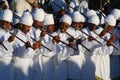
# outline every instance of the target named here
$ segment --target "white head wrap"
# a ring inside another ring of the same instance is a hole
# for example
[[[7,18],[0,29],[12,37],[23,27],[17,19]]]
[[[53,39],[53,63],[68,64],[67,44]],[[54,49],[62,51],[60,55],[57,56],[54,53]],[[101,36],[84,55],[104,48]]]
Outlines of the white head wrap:
[[[9,9],[5,9],[3,12],[2,20],[10,22],[12,22],[13,15],[11,10]]]
[[[97,15],[96,11],[92,10],[88,10],[85,15],[88,19],[90,16]]]
[[[27,11],[26,13],[25,11],[20,19],[20,23],[21,23],[28,26],[32,26],[33,22],[32,15],[31,16],[30,12]]]
[[[99,21],[100,23],[98,16],[94,15],[88,18],[88,23],[93,23],[91,24],[99,25]]]
[[[49,25],[54,24],[54,21],[53,14],[46,14],[44,18],[43,25]]]
[[[70,26],[72,22],[72,21],[71,17],[65,14],[60,18],[60,21],[58,22],[65,22],[69,24]]]
[[[37,8],[35,8],[32,13],[33,19],[38,21],[43,22],[45,13],[43,9],[39,8],[41,9]]]
[[[118,20],[120,16],[120,10],[118,9],[113,9],[110,14],[111,14],[116,18],[114,19]]]
[[[113,15],[108,15],[105,19],[105,23],[109,25],[114,26],[116,25],[116,20]]]
[[[75,12],[74,12],[72,17],[72,21],[77,22],[85,22],[85,19],[83,15],[82,15],[77,11]]]

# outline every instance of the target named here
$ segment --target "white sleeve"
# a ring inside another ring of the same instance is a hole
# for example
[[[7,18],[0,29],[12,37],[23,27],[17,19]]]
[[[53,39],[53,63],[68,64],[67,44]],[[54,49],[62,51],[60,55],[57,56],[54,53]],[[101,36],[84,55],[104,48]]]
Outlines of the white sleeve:
[[[112,54],[113,50],[113,47],[111,46],[108,47],[105,42],[103,45],[94,49],[93,54],[100,55],[108,55]]]
[[[43,47],[43,53],[42,51],[43,55],[44,56],[48,57],[52,57],[56,54],[55,50],[55,46],[52,42],[52,41],[49,42],[43,45],[45,46],[51,50],[52,51],[50,51]]]
[[[6,56],[12,56],[13,53],[13,48],[12,45],[8,41],[3,42],[3,45],[0,46],[0,54],[2,56],[6,55]],[[4,48],[3,46],[5,46]],[[5,49],[5,48],[7,48]],[[7,50],[6,49],[7,49]]]

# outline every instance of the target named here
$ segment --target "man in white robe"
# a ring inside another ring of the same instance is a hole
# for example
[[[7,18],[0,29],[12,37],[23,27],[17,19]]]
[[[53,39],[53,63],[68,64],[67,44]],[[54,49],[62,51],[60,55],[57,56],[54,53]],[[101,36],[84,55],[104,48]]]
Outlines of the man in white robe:
[[[103,44],[103,47],[102,45],[101,50],[99,46],[98,50],[96,49],[98,52],[94,52],[96,56],[96,68],[95,75],[99,78],[103,79],[104,80],[111,80],[110,77],[110,60],[109,55],[112,54],[113,50],[113,46],[110,44],[112,44],[114,40],[114,35],[116,34],[113,34],[113,36],[110,34],[113,29],[114,28],[116,24],[116,20],[115,19],[112,15],[108,15],[105,20],[106,25],[107,24],[105,29],[99,34],[99,39],[102,39],[100,40]]]
[[[120,71],[118,71],[120,66],[120,62],[119,49],[119,43],[120,31],[119,26],[120,26],[119,22],[120,24],[119,18],[120,20],[120,9],[114,9],[109,13],[111,14],[115,17],[116,21],[116,26],[114,30],[111,32],[115,33],[113,32],[117,30],[117,35],[116,33],[117,39],[113,42],[114,46],[115,44],[118,49],[117,51],[114,47],[113,52],[110,56],[110,68],[111,74],[110,72],[110,77],[114,79],[115,78],[120,77]]]
[[[81,30],[84,25],[81,26],[79,25],[85,22],[85,18],[77,11],[73,13],[72,20],[72,26],[68,29],[70,30],[67,30],[68,33],[73,37],[74,37],[75,40],[74,41],[76,45],[79,49],[79,52],[73,51],[74,52],[72,53],[77,55],[70,56],[67,60],[67,71],[68,79],[73,80],[77,80],[80,79],[78,80],[82,79],[82,74],[81,70],[84,62],[84,54],[82,52],[82,46],[79,44],[78,46],[77,41],[79,41],[82,37],[83,36],[82,32],[80,32],[79,28],[80,26]]]
[[[0,80],[13,80],[14,75],[13,77],[14,69],[12,63],[12,61],[13,49],[11,45],[12,45],[11,41],[12,42],[10,37],[11,35],[9,33],[10,28],[11,30],[10,26],[11,27],[12,18],[13,16],[11,10],[7,9],[5,10],[2,11],[4,12],[0,13],[1,15],[2,13],[1,17],[2,22],[3,22],[1,26],[0,27],[0,43],[1,41],[0,46]]]
[[[99,20],[98,16],[94,15],[89,17],[88,18],[88,27],[85,28],[81,31],[83,31],[83,35],[84,39],[82,42],[83,45],[90,50],[92,51],[90,52],[88,51],[83,48],[84,49],[85,61],[85,62],[82,69],[82,79],[85,80],[89,80],[87,79],[92,80],[96,79],[95,78],[95,57],[93,53],[92,55],[92,52],[97,45],[100,45],[100,43],[96,41],[97,35],[93,32],[96,30],[98,23],[99,25]]]
[[[72,21],[71,17],[69,15],[66,15],[67,14],[63,15],[60,19],[59,23],[60,22],[60,29],[57,32],[60,38],[60,39],[62,42],[60,42],[58,44],[59,45],[59,49],[61,49],[61,51],[59,53],[57,52],[57,54],[56,57],[55,57],[56,59],[55,59],[55,73],[56,73],[56,80],[67,80],[67,63],[66,63],[66,60],[70,55],[73,55],[73,53],[70,52],[73,52],[75,50],[73,49],[74,48],[74,44],[72,42],[70,44],[67,39],[69,36],[65,32],[67,31],[72,22]],[[68,46],[68,43],[70,46]],[[63,44],[62,42],[64,42]],[[64,43],[66,43],[65,45]]]
[[[54,68],[53,57],[56,55],[55,50],[55,46],[52,42],[52,37],[47,34],[53,35],[54,33],[53,34],[54,26],[54,22],[53,15],[51,14],[46,14],[43,22],[44,28],[46,30],[42,30],[45,32],[42,33],[41,31],[41,41],[43,45],[44,45],[51,50],[52,51],[50,51],[45,48],[43,48],[42,53],[43,51],[42,56],[42,60],[43,74],[43,80],[56,80],[55,77],[56,77],[55,74]]]
[[[14,71],[15,69],[14,74],[14,80],[33,80],[33,57],[35,54],[34,50],[38,48],[39,47],[39,43],[37,43],[37,42],[33,44],[32,39],[31,40],[29,32],[31,25],[32,27],[33,22],[32,15],[28,12],[24,12],[21,18],[20,19],[21,29],[16,31],[15,29],[13,35],[15,35],[15,40],[13,41],[13,45],[12,45],[14,49],[13,57]],[[32,45],[34,46],[31,46]]]
[[[43,9],[36,8],[32,11],[33,21],[34,19],[33,24],[32,28],[31,26],[30,34],[32,38],[33,40],[34,38],[33,42],[39,41],[41,32],[40,28],[41,29],[43,25],[42,25],[44,18],[45,13]],[[42,73],[42,59],[41,61],[42,53],[40,48],[36,50],[36,54],[35,54],[33,59],[34,63],[33,67],[34,69],[34,80],[42,80],[42,76],[43,78]]]

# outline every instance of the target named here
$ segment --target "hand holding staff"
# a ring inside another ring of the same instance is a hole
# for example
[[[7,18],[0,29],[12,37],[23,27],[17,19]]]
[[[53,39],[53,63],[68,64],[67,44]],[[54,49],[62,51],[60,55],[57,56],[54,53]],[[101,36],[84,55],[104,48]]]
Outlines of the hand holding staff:
[[[53,50],[51,50],[45,46],[41,43],[41,39],[38,41],[31,37],[31,39],[35,41],[40,43],[41,45],[42,46],[48,50],[51,51]]]
[[[58,41],[68,46],[77,51],[79,51],[75,48],[73,48],[68,44],[60,40]],[[51,34],[47,33],[48,35],[54,38],[54,36],[50,35]]]
[[[84,47],[87,51],[92,52],[80,42],[79,44],[83,47]],[[72,39],[76,40],[78,39],[76,39],[71,35],[67,32],[65,32],[66,34],[72,38]]]
[[[80,29],[79,29],[82,33],[88,36],[90,41],[90,38],[94,40],[100,44],[102,44],[102,43],[93,37],[89,35]],[[89,37],[89,36],[90,36],[91,37]]]
[[[113,40],[115,40],[116,36],[115,35],[111,37],[108,41],[101,36],[100,36],[95,32],[93,32],[97,35],[102,39],[107,42],[107,45],[110,46],[110,45],[114,47],[114,48],[118,50],[118,49],[113,43],[112,44]],[[102,33],[106,33],[104,31],[104,29]],[[100,35],[102,35],[101,33]],[[116,35],[116,32],[115,33]]]

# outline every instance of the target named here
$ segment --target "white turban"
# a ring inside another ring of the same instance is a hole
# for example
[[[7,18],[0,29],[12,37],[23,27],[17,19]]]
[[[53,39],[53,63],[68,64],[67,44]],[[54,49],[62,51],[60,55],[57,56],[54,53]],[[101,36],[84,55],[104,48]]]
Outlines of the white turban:
[[[70,26],[72,22],[72,21],[71,17],[65,14],[60,18],[60,21],[58,22],[65,22],[69,24]]]
[[[44,18],[43,25],[49,25],[54,24],[54,21],[53,14],[46,14]]]
[[[10,22],[12,22],[13,15],[11,10],[9,9],[5,9],[3,12],[2,20]]]
[[[85,19],[83,15],[82,15],[77,11],[75,12],[74,12],[72,17],[72,21],[77,22],[85,22]]]
[[[111,14],[116,18],[114,19],[118,20],[120,16],[120,10],[118,9],[113,9],[110,14]]]
[[[31,16],[30,12],[24,12],[21,18],[20,19],[20,23],[21,23],[28,26],[32,26],[33,22],[32,15]]]
[[[109,25],[114,26],[116,25],[116,20],[113,15],[108,15],[105,20],[105,23]]]
[[[92,10],[88,10],[85,15],[88,19],[90,16],[97,15],[96,11]]]
[[[41,9],[37,8],[35,8],[32,13],[33,19],[38,21],[43,22],[45,13],[43,9],[39,8]]]
[[[8,1],[6,0],[1,0],[1,2],[4,1],[7,7],[8,8],[9,8]]]
[[[93,23],[91,24],[99,25],[99,21],[100,23],[99,18],[99,17],[95,15],[92,16],[88,18],[88,23]]]

